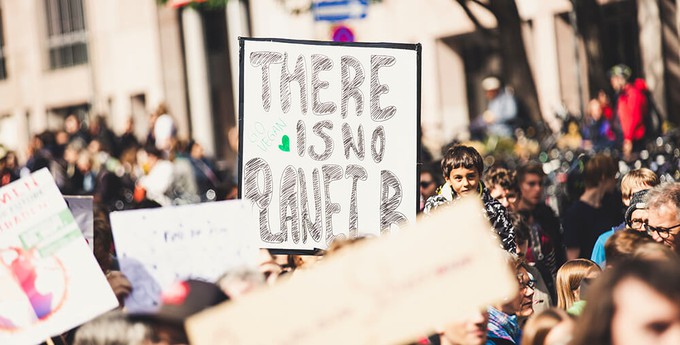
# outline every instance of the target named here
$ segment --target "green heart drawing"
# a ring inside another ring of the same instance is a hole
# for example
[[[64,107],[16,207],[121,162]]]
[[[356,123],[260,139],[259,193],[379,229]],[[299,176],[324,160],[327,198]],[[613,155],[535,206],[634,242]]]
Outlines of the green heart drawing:
[[[281,151],[288,152],[290,151],[290,140],[288,136],[286,135],[285,134],[282,138],[282,144],[281,144],[278,146]]]

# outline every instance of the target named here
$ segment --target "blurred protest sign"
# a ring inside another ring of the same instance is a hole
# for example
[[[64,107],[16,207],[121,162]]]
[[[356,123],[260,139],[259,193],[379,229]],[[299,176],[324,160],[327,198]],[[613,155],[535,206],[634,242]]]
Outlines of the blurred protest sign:
[[[0,189],[0,344],[34,344],[75,327],[117,306],[118,302],[105,278],[55,183],[47,169],[43,169],[29,176],[14,182]]]
[[[482,214],[482,206],[478,198],[465,198],[452,207],[439,208],[431,217],[421,219],[415,227],[390,236],[364,242],[340,251],[320,263],[313,269],[296,273],[291,279],[266,290],[256,291],[235,302],[228,302],[190,317],[186,324],[191,344],[200,345],[231,344],[389,344],[406,343],[434,331],[434,327],[445,325],[465,315],[471,310],[495,303],[516,293],[518,284],[503,257],[504,253],[489,231],[489,224]]]
[[[388,233],[404,224],[414,222],[418,206],[417,167],[420,107],[420,44],[314,42],[276,39],[241,38],[240,91],[240,196],[253,202],[260,213],[257,218],[261,247],[270,249],[309,250],[324,248],[337,237],[357,237],[360,229],[375,235]]]
[[[72,214],[91,250],[93,250],[94,243],[93,214],[93,196],[65,196],[63,197]]]
[[[125,302],[126,307],[130,312],[153,311],[159,307],[160,293],[179,280],[185,280],[190,278],[214,282],[229,269],[246,265],[256,266],[258,250],[250,223],[252,208],[249,203],[239,200],[234,200],[173,207],[116,212],[110,215],[113,234],[121,270],[127,277],[135,288]]]

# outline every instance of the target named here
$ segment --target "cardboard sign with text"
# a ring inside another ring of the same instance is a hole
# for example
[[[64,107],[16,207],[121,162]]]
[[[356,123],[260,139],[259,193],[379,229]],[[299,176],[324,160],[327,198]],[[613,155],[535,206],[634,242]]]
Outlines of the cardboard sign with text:
[[[258,248],[250,224],[252,209],[250,203],[239,200],[232,200],[183,206],[116,212],[110,215],[113,234],[121,270],[132,283],[133,290],[130,296],[126,299],[125,306],[131,312],[153,311],[159,307],[161,292],[179,280],[196,279],[214,282],[229,269],[242,266],[256,266]]]
[[[94,233],[93,196],[63,196],[66,203],[91,250],[94,248]]]
[[[235,302],[228,302],[190,317],[186,324],[191,343],[196,345],[237,344],[390,344],[405,343],[432,332],[435,327],[445,325],[465,315],[471,310],[495,303],[516,293],[518,287],[516,279],[503,258],[504,253],[489,231],[489,223],[483,216],[481,201],[476,198],[465,198],[452,207],[439,208],[432,216],[420,219],[416,225],[397,234],[360,243],[325,259],[312,269],[295,273],[290,280],[284,281],[267,290],[256,291]]]
[[[0,344],[35,344],[75,327],[117,306],[118,302],[57,187],[48,170],[44,169],[33,174],[0,188]]]
[[[241,198],[251,200],[259,211],[256,220],[261,248],[303,250],[323,249],[337,237],[356,237],[363,234],[386,234],[415,221],[418,206],[417,159],[419,143],[420,93],[420,62],[421,46],[417,44],[375,43],[345,43],[249,38],[241,38],[240,65],[240,181],[239,190]]]

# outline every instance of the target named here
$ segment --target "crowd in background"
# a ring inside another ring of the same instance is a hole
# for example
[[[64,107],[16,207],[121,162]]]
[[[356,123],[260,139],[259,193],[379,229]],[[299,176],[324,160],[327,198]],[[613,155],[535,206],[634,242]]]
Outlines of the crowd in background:
[[[432,325],[432,334],[423,334],[419,344],[548,344],[680,344],[680,182],[680,152],[674,132],[658,133],[649,118],[650,107],[641,81],[629,82],[630,70],[618,65],[610,73],[616,96],[601,94],[589,103],[587,116],[578,121],[565,121],[565,131],[558,139],[532,144],[512,120],[518,111],[509,89],[503,88],[498,79],[487,79],[482,85],[488,93],[489,108],[472,126],[484,136],[479,142],[454,143],[443,148],[440,160],[426,153],[419,167],[420,207],[425,216],[457,202],[461,197],[479,197],[491,226],[490,233],[498,239],[509,268],[517,279],[518,295],[472,312],[464,319],[445,325]],[[91,120],[86,128],[75,115],[66,118],[63,130],[43,132],[32,137],[26,162],[20,165],[14,152],[2,151],[0,184],[4,185],[40,168],[49,168],[63,195],[95,195],[95,255],[121,305],[134,287],[118,269],[108,217],[110,211],[144,207],[155,207],[235,198],[234,175],[219,170],[197,142],[178,140],[172,118],[162,106],[152,114],[148,134],[142,141],[134,136],[131,121],[123,133],[115,135],[100,116]],[[188,344],[183,322],[189,315],[229,299],[235,300],[255,289],[270,286],[302,269],[312,268],[317,260],[341,250],[350,250],[354,242],[372,240],[360,238],[336,242],[321,256],[273,255],[262,249],[258,266],[229,271],[215,284],[196,281],[179,282],[190,288],[180,303],[170,295],[157,313],[138,315],[115,310],[51,341],[80,344]],[[505,140],[513,144],[511,155],[500,155],[494,148]],[[469,288],[474,290],[474,281],[468,281]]]

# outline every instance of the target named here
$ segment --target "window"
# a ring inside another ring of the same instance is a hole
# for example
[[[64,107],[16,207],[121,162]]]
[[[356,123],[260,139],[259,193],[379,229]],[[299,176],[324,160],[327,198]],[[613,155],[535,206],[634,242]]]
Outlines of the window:
[[[44,0],[46,12],[48,38],[47,42],[49,54],[49,65],[50,69],[57,69],[88,63],[87,42],[87,32],[85,26],[85,21],[82,0]]]
[[[2,18],[3,12],[2,14],[2,10],[0,7],[0,80],[5,80],[7,77],[6,65],[5,60],[6,60],[4,50],[5,43],[4,38],[3,22]]]

